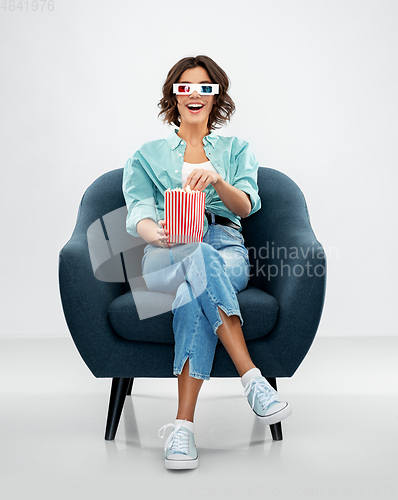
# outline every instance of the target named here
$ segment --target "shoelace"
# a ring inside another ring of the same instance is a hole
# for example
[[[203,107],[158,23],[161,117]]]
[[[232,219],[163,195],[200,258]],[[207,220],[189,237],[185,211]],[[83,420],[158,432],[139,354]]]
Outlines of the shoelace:
[[[170,423],[162,427],[158,432],[158,436],[163,439],[165,431],[168,427],[173,427],[174,429],[168,437],[165,444],[164,450],[167,451],[170,446],[170,451],[174,453],[179,452],[185,454],[189,454],[189,433],[184,429],[182,429],[182,424],[177,425]],[[163,432],[161,435],[161,430]]]
[[[246,386],[244,390],[244,395],[248,396],[254,386],[253,398],[251,408],[254,408],[255,401],[257,397],[261,404],[264,409],[272,403],[280,401],[276,391],[272,387],[268,386],[264,379],[252,379]]]

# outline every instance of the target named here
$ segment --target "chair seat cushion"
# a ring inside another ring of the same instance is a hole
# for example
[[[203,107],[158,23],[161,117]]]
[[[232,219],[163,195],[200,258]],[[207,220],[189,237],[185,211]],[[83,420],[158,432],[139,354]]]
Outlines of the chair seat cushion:
[[[133,291],[135,295],[130,291],[116,298],[109,307],[109,319],[116,333],[127,340],[160,343],[174,344],[174,336],[172,327],[173,315],[171,311],[174,295],[150,292],[144,288]],[[271,331],[275,325],[279,309],[279,305],[276,299],[262,290],[253,287],[249,287],[238,294],[238,300],[244,323],[242,329],[246,341],[262,337]]]

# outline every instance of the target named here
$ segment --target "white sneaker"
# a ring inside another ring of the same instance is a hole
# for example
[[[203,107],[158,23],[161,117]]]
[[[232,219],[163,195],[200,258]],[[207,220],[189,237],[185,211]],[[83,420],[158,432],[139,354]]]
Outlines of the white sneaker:
[[[247,398],[250,405],[259,420],[264,424],[271,425],[279,422],[291,415],[292,411],[287,402],[280,400],[278,394],[263,376],[254,378],[249,382],[247,384],[244,390],[244,394]]]
[[[165,465],[166,469],[195,469],[198,465],[198,457],[193,432],[182,423],[177,425],[171,423],[162,427],[158,432],[159,437],[164,438],[165,430],[169,427],[173,427],[173,430],[169,436],[165,444]]]

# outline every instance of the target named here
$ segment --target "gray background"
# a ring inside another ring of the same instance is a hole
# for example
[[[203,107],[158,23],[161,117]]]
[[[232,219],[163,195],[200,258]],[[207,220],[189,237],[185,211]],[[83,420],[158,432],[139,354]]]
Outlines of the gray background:
[[[154,1],[55,0],[53,12],[41,1],[38,12],[18,10],[0,10],[0,111],[1,219],[2,223],[1,274],[2,336],[69,336],[59,300],[57,268],[59,251],[72,234],[82,193],[99,175],[121,166],[146,141],[168,136],[170,129],[157,118],[162,83],[172,65],[184,56],[203,54],[210,56],[226,71],[232,81],[231,94],[238,109],[233,119],[220,133],[238,136],[248,141],[260,164],[283,171],[300,186],[306,197],[315,233],[324,246],[328,257],[328,284],[325,308],[319,331],[319,336],[397,336],[395,308],[397,273],[395,265],[397,214],[395,192],[397,158],[397,34],[398,2],[385,0],[281,0],[217,0],[185,3]]]

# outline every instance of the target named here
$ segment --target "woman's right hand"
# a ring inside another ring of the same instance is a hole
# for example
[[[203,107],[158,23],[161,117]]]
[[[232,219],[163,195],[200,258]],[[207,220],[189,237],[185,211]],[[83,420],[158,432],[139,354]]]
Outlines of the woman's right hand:
[[[166,248],[173,246],[174,246],[175,243],[170,243],[169,240],[169,232],[166,228],[166,221],[164,220],[159,220],[157,224],[161,227],[156,230],[159,236],[158,237],[159,246]]]

